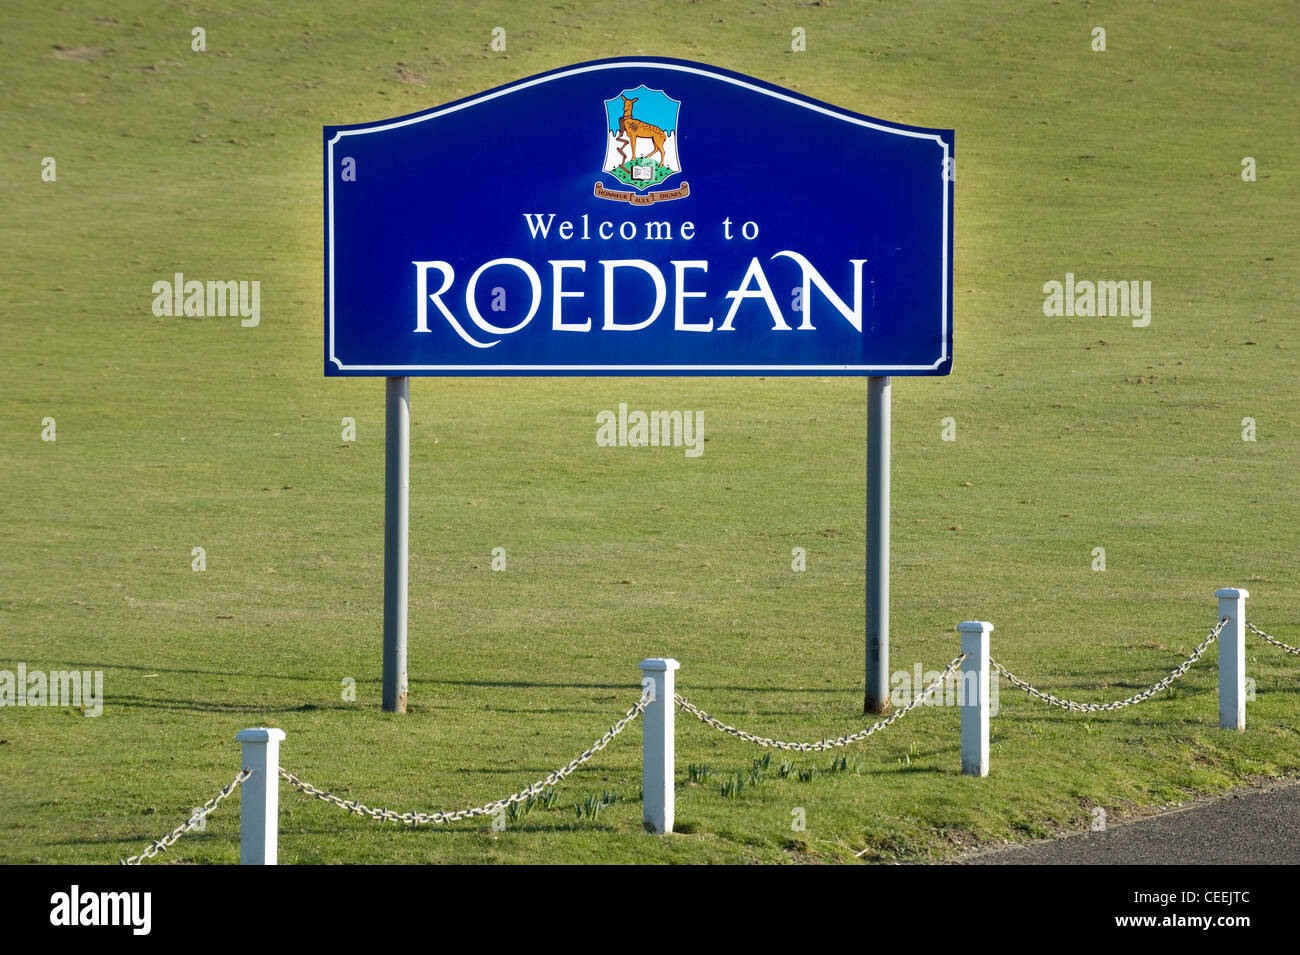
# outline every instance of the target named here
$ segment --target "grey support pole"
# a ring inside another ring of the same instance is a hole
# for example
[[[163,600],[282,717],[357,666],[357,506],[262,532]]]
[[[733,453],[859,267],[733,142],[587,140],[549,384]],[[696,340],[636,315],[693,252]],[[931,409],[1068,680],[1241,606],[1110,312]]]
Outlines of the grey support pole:
[[[889,566],[890,496],[890,424],[891,378],[886,376],[868,376],[867,446],[866,605],[866,652],[864,713],[883,714],[890,712],[889,687]]]
[[[407,708],[407,627],[409,492],[409,377],[387,377],[386,384],[384,565],[383,656],[382,709],[387,712],[405,713]]]

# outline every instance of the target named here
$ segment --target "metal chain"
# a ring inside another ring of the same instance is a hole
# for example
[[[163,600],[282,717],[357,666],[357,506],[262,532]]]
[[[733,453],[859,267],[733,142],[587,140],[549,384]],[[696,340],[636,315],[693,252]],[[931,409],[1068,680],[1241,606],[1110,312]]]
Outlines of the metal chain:
[[[951,662],[937,679],[910,703],[884,719],[859,732],[833,739],[824,739],[813,743],[780,741],[754,735],[724,723],[704,712],[679,694],[675,696],[676,703],[682,710],[715,729],[760,746],[805,752],[823,751],[844,746],[864,739],[876,732],[887,727],[929,698],[955,671],[966,658],[967,654],[963,653]]]
[[[562,781],[581,765],[603,749],[639,715],[651,701],[651,695],[647,692],[635,705],[589,748],[564,766],[520,791],[480,807],[453,811],[417,812],[398,813],[392,810],[369,807],[355,800],[345,800],[329,792],[316,788],[280,767],[279,775],[300,792],[344,809],[350,812],[380,821],[400,822],[412,825],[432,823],[440,824],[478,816],[492,815],[514,803],[523,801]]]
[[[647,692],[591,746],[564,766],[520,791],[480,807],[451,811],[397,813],[392,810],[368,807],[356,800],[345,800],[329,792],[316,788],[280,767],[279,775],[300,792],[370,819],[410,824],[445,823],[468,818],[489,815],[529,798],[564,780],[620,734],[652,701]],[[812,752],[839,748],[864,739],[885,728],[916,708],[936,692],[968,656],[964,653],[955,658],[929,686],[910,703],[879,722],[856,733],[810,743],[782,741],[754,735],[716,719],[676,693],[675,702],[684,711],[717,730],[758,745],[791,751]],[[1149,699],[1185,674],[1221,632],[1228,620],[1223,618],[1183,663],[1174,669],[1168,676],[1130,698],[1105,704],[1085,703],[1064,699],[1038,689],[1013,674],[998,661],[990,657],[991,667],[1015,686],[1046,703],[1071,711],[1094,712],[1114,710]],[[215,808],[252,774],[245,768],[226,786],[194,812],[187,821],[134,856],[122,860],[121,865],[137,865],[172,846],[183,835],[200,827]],[[1300,650],[1274,639],[1247,621],[1245,625],[1268,643],[1300,656]]]
[[[221,790],[201,807],[195,810],[186,822],[150,845],[141,853],[123,860],[118,864],[127,865],[138,865],[174,844],[181,836],[202,826],[207,816],[213,812],[219,803],[233,793],[237,786],[251,776],[251,769],[244,768],[232,782]]]
[[[1290,646],[1272,637],[1260,630],[1248,621],[1245,621],[1245,626],[1269,643],[1291,654],[1300,655],[1300,648]]]
[[[1188,659],[1178,666],[1166,677],[1144,690],[1128,698],[1104,704],[1079,702],[1059,698],[1050,693],[1037,689],[1027,682],[1018,678],[997,661],[989,658],[993,668],[1015,686],[1026,691],[1029,695],[1049,704],[1063,708],[1069,711],[1096,712],[1115,710],[1137,703],[1146,701],[1181,677],[1203,654],[1208,647],[1220,634],[1227,621],[1224,617],[1211,631],[1205,640],[1197,646]]]

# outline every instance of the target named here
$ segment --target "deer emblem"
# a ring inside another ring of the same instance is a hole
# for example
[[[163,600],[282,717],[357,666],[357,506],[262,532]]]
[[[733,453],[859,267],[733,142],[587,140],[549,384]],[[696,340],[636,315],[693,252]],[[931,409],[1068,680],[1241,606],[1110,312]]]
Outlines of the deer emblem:
[[[665,159],[664,147],[667,136],[664,130],[657,126],[633,117],[633,106],[639,97],[630,99],[620,94],[623,104],[623,113],[618,122],[619,136],[617,141],[622,144],[618,150],[625,160],[621,165],[630,172],[631,161],[636,158],[636,146],[639,139],[650,139],[654,147],[645,158],[649,158],[658,152],[661,164]]]

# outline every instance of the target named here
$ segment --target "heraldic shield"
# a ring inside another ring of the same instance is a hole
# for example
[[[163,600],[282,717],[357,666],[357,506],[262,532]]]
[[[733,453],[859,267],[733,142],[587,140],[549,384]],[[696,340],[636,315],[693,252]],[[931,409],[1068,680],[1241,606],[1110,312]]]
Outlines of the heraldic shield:
[[[660,185],[683,171],[679,151],[678,121],[680,102],[669,97],[661,90],[653,90],[642,85],[635,89],[630,89],[604,102],[606,123],[606,146],[602,171],[617,178],[620,183],[641,191]]]

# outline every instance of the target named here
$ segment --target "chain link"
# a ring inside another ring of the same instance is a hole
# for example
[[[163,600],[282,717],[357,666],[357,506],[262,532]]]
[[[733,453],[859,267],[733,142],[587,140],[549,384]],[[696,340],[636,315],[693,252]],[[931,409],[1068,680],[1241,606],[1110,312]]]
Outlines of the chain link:
[[[1196,647],[1188,659],[1173,670],[1168,676],[1142,691],[1128,698],[1104,704],[1079,702],[1059,698],[1050,693],[1037,689],[1027,682],[1018,678],[997,661],[990,658],[991,667],[1015,686],[1025,691],[1031,696],[1051,705],[1057,706],[1073,712],[1098,712],[1114,710],[1147,700],[1185,674],[1192,664],[1198,661],[1210,644],[1218,638],[1228,619],[1224,617],[1211,631],[1204,641]]]
[[[1277,647],[1290,654],[1300,655],[1300,648],[1290,646],[1272,637],[1260,630],[1248,621],[1245,621],[1245,626],[1268,643]]]
[[[174,844],[182,835],[200,828],[205,824],[206,817],[213,812],[219,803],[233,793],[237,786],[250,777],[252,770],[244,768],[231,783],[219,791],[215,796],[193,812],[186,822],[150,845],[140,854],[120,861],[122,865],[138,865]]]
[[[278,774],[300,792],[356,814],[365,816],[378,821],[388,821],[416,825],[431,823],[440,824],[469,818],[494,814],[514,803],[527,799],[560,782],[604,748],[640,714],[651,701],[651,695],[647,693],[643,696],[589,748],[564,766],[520,791],[480,807],[453,811],[415,812],[398,813],[392,810],[369,807],[355,800],[345,800],[327,791],[319,789],[281,768]]]
[[[684,711],[712,728],[760,746],[785,750],[806,752],[823,751],[844,746],[864,739],[876,732],[887,727],[929,698],[956,670],[967,656],[964,652],[951,662],[934,682],[911,702],[886,718],[859,732],[833,739],[824,739],[813,743],[781,741],[754,735],[724,723],[704,712],[679,694],[675,696],[676,703]]]

